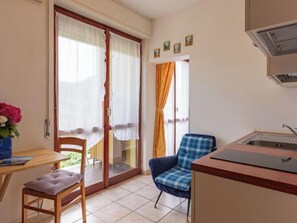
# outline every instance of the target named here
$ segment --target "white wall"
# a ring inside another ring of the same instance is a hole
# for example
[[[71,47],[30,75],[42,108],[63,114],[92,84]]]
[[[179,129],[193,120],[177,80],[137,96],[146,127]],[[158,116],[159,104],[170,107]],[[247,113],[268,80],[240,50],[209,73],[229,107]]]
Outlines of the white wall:
[[[184,43],[184,35],[194,34],[194,45],[186,48],[182,45],[182,55],[190,56],[190,101],[191,131],[212,134],[217,137],[220,145],[225,144],[257,128],[273,129],[278,130],[281,123],[285,122],[297,126],[295,116],[297,109],[297,89],[282,89],[266,78],[266,59],[259,50],[253,47],[249,38],[244,32],[244,0],[207,0],[175,14],[156,20],[152,31],[153,35],[148,47],[146,40],[143,53],[144,63],[143,79],[147,84],[144,88],[144,111],[143,122],[144,136],[143,169],[148,170],[147,162],[152,156],[155,99],[155,64],[161,61],[170,60],[176,56],[171,52],[164,53],[161,49],[161,58],[157,60],[153,59],[153,48],[161,48],[163,41],[168,40],[172,43],[179,42]],[[13,141],[13,150],[18,151],[33,148],[43,147],[52,148],[53,139],[46,141],[43,137],[43,123],[47,113],[46,98],[47,93],[46,82],[48,75],[48,65],[50,70],[49,75],[52,84],[53,73],[52,62],[48,63],[48,40],[49,36],[48,13],[48,0],[39,3],[34,0],[0,0],[0,101],[8,103],[21,107],[23,115],[23,120],[18,126],[21,136]],[[100,20],[104,20],[123,30],[144,38],[150,34],[150,23],[143,18],[114,3],[110,0],[67,0],[75,9],[79,4],[83,9],[84,13],[89,13]],[[48,170],[49,166],[21,172],[13,175],[12,180],[4,199],[0,204],[0,210],[1,222],[8,222],[20,216],[21,190],[23,183]],[[53,118],[53,112],[51,108],[49,117]],[[51,91],[50,98],[51,105],[53,95]],[[146,63],[148,56],[150,63]],[[54,132],[52,123],[51,132]]]
[[[12,104],[21,108],[23,116],[22,121],[17,125],[21,136],[17,139],[13,139],[13,151],[18,151],[43,147],[53,149],[53,137],[49,140],[44,140],[44,120],[49,112],[52,121],[51,132],[53,136],[53,58],[48,56],[53,55],[52,36],[52,19],[48,15],[54,14],[48,11],[53,9],[52,5],[54,1],[43,0],[41,4],[34,0],[0,0],[0,102],[4,102]],[[92,18],[96,18],[101,21],[108,21],[108,25],[113,26],[130,33],[144,38],[150,34],[150,21],[141,17],[109,0],[63,0],[64,5],[76,7],[80,6],[85,14],[89,12]],[[50,170],[49,166],[45,166],[13,174],[10,184],[2,202],[0,202],[0,214],[1,218],[0,222],[6,223],[19,218],[21,214],[21,188],[24,183]],[[50,83],[50,111],[47,110],[47,80],[48,76]],[[147,49],[144,53],[146,59],[147,51]],[[50,19],[51,27],[48,24]]]
[[[46,112],[46,103],[45,99],[46,91],[46,59],[47,54],[46,49],[46,9],[45,4],[40,4],[34,1],[28,0],[5,0],[0,2],[0,75],[1,79],[0,96],[0,101],[8,103],[20,107],[23,115],[22,121],[17,125],[21,136],[17,139],[13,139],[13,151],[17,151],[48,146],[48,142],[43,139],[43,124]],[[30,179],[30,175],[35,176],[48,170],[48,166],[40,168],[13,174],[10,184],[2,202],[0,202],[0,210],[1,222],[8,222],[20,216],[21,210],[21,189],[24,182]]]
[[[216,135],[220,147],[256,129],[264,129],[280,131],[280,123],[287,123],[297,127],[297,89],[281,88],[266,77],[266,59],[259,49],[252,46],[252,42],[244,31],[245,0],[206,0],[174,14],[154,20],[152,34],[149,45],[149,62],[153,64],[175,59],[176,56],[188,55],[190,59],[190,131],[194,133],[202,133]],[[170,52],[163,52],[162,45],[165,40],[170,40],[172,44],[182,42],[181,54],[173,54],[172,46]],[[194,34],[194,46],[184,47],[184,36]],[[152,58],[154,48],[161,48],[161,57],[157,59]],[[153,65],[148,73],[151,78],[156,75]],[[149,82],[148,88],[154,89],[154,82]],[[155,106],[155,102],[151,101],[148,107]],[[148,157],[152,157],[152,151],[148,151]],[[149,128],[153,131],[153,120]],[[152,141],[152,137],[146,141]]]

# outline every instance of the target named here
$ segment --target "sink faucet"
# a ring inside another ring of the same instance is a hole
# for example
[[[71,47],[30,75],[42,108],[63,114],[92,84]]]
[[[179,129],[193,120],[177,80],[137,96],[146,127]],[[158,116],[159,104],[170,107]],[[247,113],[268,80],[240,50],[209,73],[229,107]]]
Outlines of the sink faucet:
[[[281,127],[284,128],[288,128],[293,134],[297,136],[297,133],[293,128],[286,124],[282,124]]]

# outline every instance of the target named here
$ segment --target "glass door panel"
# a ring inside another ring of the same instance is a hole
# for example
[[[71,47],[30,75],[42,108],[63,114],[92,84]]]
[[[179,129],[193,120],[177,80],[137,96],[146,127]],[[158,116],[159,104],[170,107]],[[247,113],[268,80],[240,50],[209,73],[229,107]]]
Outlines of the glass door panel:
[[[170,88],[165,106],[163,110],[164,112],[164,128],[165,132],[166,152],[166,156],[170,156],[175,154],[175,147],[174,143],[175,135],[175,111],[174,113],[175,107],[175,81],[175,75],[173,75],[171,83]]]
[[[178,150],[180,146],[181,140],[184,134],[189,133],[189,62],[183,61],[177,61],[175,64],[175,73],[171,83],[165,107],[164,108],[164,126],[165,130],[166,152],[166,156],[177,154]]]
[[[176,118],[176,152],[177,154],[181,141],[182,137],[187,133],[189,133],[189,62],[183,61],[177,61],[176,64]]]
[[[103,180],[102,164],[102,160],[104,148],[103,140],[104,136],[103,131],[103,100],[105,93],[104,85],[106,77],[105,66],[105,34],[103,30],[56,12],[56,20],[57,68],[56,87],[57,91],[56,102],[57,137],[77,137],[87,139],[87,155],[85,176],[86,186],[92,185]],[[62,163],[62,168],[77,171],[80,157],[73,157],[73,160]],[[70,152],[68,156],[74,156]]]
[[[138,167],[137,166],[137,144],[138,140],[119,140],[115,137],[113,135],[113,143],[111,148],[110,146],[111,155],[112,153],[112,161],[109,165],[110,169],[109,173],[110,177],[120,174]]]
[[[102,138],[98,143],[89,149],[87,153],[87,157],[86,176],[86,185],[92,185],[101,181],[103,181],[103,170],[104,150],[104,141]]]
[[[110,33],[110,51],[111,55],[110,64],[110,108],[111,112],[110,121],[110,135],[112,135],[112,144],[109,145],[109,149],[113,158],[109,164],[110,169],[109,174],[110,177],[122,174],[139,167],[138,164],[138,151],[139,129],[139,122],[140,86],[140,43],[113,33]]]

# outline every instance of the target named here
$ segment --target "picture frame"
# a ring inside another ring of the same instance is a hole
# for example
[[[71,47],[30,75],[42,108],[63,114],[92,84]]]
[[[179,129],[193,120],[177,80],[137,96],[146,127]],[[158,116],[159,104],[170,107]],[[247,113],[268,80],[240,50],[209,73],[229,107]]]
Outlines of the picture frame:
[[[193,35],[189,35],[185,37],[185,46],[189,46],[193,45]]]
[[[154,58],[159,58],[160,56],[160,48],[156,48],[158,49],[154,49]]]
[[[165,41],[163,44],[163,50],[165,51],[169,51],[170,49],[170,41]]]
[[[175,44],[174,44],[173,48],[174,54],[180,53],[181,51],[181,43],[177,43]]]

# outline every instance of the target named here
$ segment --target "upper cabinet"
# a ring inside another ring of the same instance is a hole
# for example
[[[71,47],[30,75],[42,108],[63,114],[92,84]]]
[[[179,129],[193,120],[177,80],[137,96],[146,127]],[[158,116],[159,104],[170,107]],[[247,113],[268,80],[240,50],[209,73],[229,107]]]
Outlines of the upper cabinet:
[[[267,76],[277,82],[279,85],[288,87],[297,86],[297,15],[296,11],[297,5],[297,0],[246,0],[246,5],[245,30],[255,44],[267,57]]]
[[[297,23],[297,12],[296,14],[297,0],[246,0],[246,31],[255,30],[261,30],[267,28],[272,28],[277,26],[288,25],[293,23]]]

